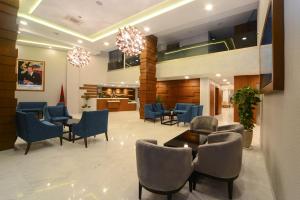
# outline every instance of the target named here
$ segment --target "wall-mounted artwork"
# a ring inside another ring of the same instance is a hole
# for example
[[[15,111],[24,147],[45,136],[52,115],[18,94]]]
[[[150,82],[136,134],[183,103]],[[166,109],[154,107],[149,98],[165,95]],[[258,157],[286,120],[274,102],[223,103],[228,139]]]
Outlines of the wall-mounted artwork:
[[[18,59],[17,68],[17,76],[18,74],[17,81],[17,90],[26,91],[44,91],[45,85],[45,62],[43,61],[36,61],[32,60]]]

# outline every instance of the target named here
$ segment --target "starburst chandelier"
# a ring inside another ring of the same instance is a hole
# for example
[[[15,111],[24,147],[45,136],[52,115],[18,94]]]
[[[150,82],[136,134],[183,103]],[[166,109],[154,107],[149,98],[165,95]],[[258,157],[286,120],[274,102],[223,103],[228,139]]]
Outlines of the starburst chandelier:
[[[69,51],[67,55],[67,59],[69,63],[76,67],[82,68],[89,64],[90,60],[90,52],[80,47],[74,47],[73,49]]]
[[[120,50],[124,53],[129,56],[139,55],[142,51],[144,49],[145,43],[144,35],[136,28],[132,26],[127,26],[123,28],[120,28],[116,38],[116,44]]]

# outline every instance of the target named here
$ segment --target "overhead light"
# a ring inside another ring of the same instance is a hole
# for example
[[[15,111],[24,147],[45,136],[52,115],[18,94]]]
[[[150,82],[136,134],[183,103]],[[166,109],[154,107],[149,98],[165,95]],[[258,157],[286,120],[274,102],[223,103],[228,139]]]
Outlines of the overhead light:
[[[139,81],[135,81],[135,83],[139,83]]]
[[[245,40],[243,41],[247,40],[247,37],[243,37],[242,40]]]
[[[78,43],[81,44],[84,42],[81,40],[77,40]]]
[[[218,73],[217,72],[216,77],[221,77],[221,75],[222,74]]]
[[[29,24],[25,21],[23,20],[21,20],[20,23],[21,24],[26,26],[27,25]]]
[[[126,83],[122,81],[121,84],[125,84]]]
[[[227,82],[228,86],[230,83],[231,82]]]
[[[106,46],[109,46],[109,43],[108,42],[104,42],[105,47]]]
[[[226,82],[227,80],[228,79],[223,79],[223,82]]]
[[[50,46],[47,48],[51,49],[53,47]]]
[[[147,32],[151,31],[150,30],[150,28],[148,27],[144,27],[144,31]]]
[[[186,79],[187,79],[191,78],[188,76],[183,77]]]
[[[205,6],[205,10],[208,11],[214,10],[213,9],[213,5],[211,4],[206,4]]]
[[[21,34],[21,31],[18,31],[18,34]]]

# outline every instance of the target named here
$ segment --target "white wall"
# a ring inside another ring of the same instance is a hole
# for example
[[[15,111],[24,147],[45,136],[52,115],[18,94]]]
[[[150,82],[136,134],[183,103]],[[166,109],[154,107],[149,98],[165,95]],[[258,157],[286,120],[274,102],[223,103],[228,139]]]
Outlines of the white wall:
[[[258,12],[257,29],[258,35],[258,39],[257,41],[258,45],[260,44],[262,37],[261,38],[263,30],[263,29],[265,22],[265,18],[267,14],[269,5],[270,5],[270,0],[260,0],[259,3]]]
[[[209,115],[210,113],[210,80],[207,78],[201,78],[200,81],[200,105],[203,105],[203,115]]]
[[[196,56],[172,60],[161,62],[157,64],[157,70],[156,75],[158,79],[171,79],[177,77],[183,78],[184,75],[188,75],[198,77],[206,77],[209,75],[213,75],[213,76],[217,73],[221,73],[223,77],[231,77],[235,75],[257,75],[259,72],[259,51],[258,47],[252,47],[248,48],[240,49],[229,51],[216,53]],[[118,82],[122,81],[130,83],[135,83],[136,80],[139,80],[139,73],[140,75],[139,66],[129,68],[111,71],[107,73],[107,82]]]
[[[300,53],[300,25],[299,21],[300,17],[300,1],[296,0],[285,0],[284,10],[285,14],[285,88],[283,92],[264,95],[262,117],[262,146],[267,166],[275,194],[277,200],[292,200],[300,198],[300,161],[299,157],[300,153],[300,92],[299,88],[300,82],[299,73],[300,75],[300,69],[299,65],[300,61],[299,57]]]
[[[91,56],[91,61],[88,66],[84,67],[85,68],[80,69],[69,64],[67,66],[67,101],[69,112],[72,114],[77,114],[81,112],[81,105],[83,105],[83,101],[84,101],[81,97],[82,94],[83,96],[84,91],[80,90],[79,91],[79,87],[83,86],[83,84],[94,84],[98,85],[101,83],[105,83],[107,80],[107,67],[108,59],[107,55],[102,55],[100,56]]]
[[[62,84],[66,90],[66,51],[60,51],[52,49],[40,48],[27,46],[17,45],[18,50],[19,54],[18,59],[27,59],[32,60],[45,61],[45,91],[41,92],[16,91],[15,95],[19,102],[22,101],[43,101],[48,102],[49,105],[55,105],[59,101],[61,86]]]

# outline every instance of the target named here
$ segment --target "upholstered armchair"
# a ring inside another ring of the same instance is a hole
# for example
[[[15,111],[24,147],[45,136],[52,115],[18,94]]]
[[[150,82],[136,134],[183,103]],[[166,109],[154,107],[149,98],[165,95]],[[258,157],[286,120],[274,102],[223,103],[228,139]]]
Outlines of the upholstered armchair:
[[[72,129],[73,137],[73,144],[75,139],[75,135],[79,136],[83,138],[84,138],[85,146],[87,149],[87,138],[91,136],[95,136],[99,134],[105,133],[106,139],[107,142],[108,140],[107,130],[108,126],[108,110],[103,110],[99,111],[92,111],[86,112],[88,111],[83,112],[82,117],[79,123],[74,125],[73,125]]]
[[[177,113],[183,113],[187,112],[190,108],[190,107],[194,105],[195,104],[187,103],[176,103],[175,107],[173,111]]]
[[[44,116],[45,120],[49,121],[50,122],[63,122],[67,120],[73,118],[69,114],[66,106],[62,105],[57,105],[59,106],[49,106],[45,108]]]
[[[212,134],[208,136],[208,143],[198,147],[198,154],[194,161],[194,175],[197,176],[201,175],[223,181],[228,183],[228,195],[230,200],[232,197],[233,185],[233,181],[238,177],[241,169],[242,161],[242,139],[241,134],[233,132],[221,132],[223,133]],[[193,186],[195,190],[196,184],[196,180]]]
[[[30,148],[31,144],[31,143],[57,137],[61,138],[60,139],[60,143],[62,146],[63,127],[59,125],[55,125],[47,121],[37,119],[33,113],[26,113],[17,111],[16,113],[17,135],[17,136],[21,138],[25,141],[27,142],[27,147],[25,152],[25,156],[27,154]]]
[[[185,124],[186,123],[190,123],[192,119],[193,110],[193,106],[191,105],[187,105],[185,109],[185,112],[180,112],[176,111],[178,112],[177,117],[177,126],[179,126],[179,123],[182,122]]]
[[[196,106],[192,106],[192,120],[194,117],[201,116],[203,115],[203,105],[194,105]]]
[[[145,104],[144,107],[144,121],[147,120],[152,120],[155,124],[156,119],[161,117],[162,115],[163,114],[159,111],[153,109],[153,105],[151,104]]]
[[[244,130],[244,126],[240,124],[231,124],[227,125],[219,126],[218,125],[217,132],[235,132],[239,133],[243,135]]]
[[[190,191],[192,191],[192,182],[191,175],[193,171],[192,156],[192,148],[173,148],[161,146],[158,146],[156,140],[138,140],[136,143],[136,149],[137,169],[139,181],[139,199],[141,199],[142,192],[142,188],[144,188],[151,192],[161,194],[167,195],[168,200],[172,200],[172,194],[178,192],[189,180]]]
[[[200,132],[204,134],[209,134],[213,132],[216,132],[218,125],[218,120],[215,118],[211,116],[198,116],[192,119],[190,126],[190,130],[196,131]]]
[[[19,102],[16,109],[18,111],[28,113],[33,113],[37,114],[38,117],[43,117],[43,113],[46,106],[47,106],[47,102]]]

